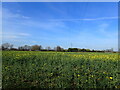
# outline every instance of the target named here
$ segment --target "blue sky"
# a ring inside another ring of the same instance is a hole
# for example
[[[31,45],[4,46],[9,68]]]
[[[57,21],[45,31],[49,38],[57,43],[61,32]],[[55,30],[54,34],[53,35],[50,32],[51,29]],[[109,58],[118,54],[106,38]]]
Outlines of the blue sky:
[[[3,30],[2,34],[3,39],[3,43],[8,42],[14,44],[15,47],[23,45],[36,45],[34,44],[42,45],[45,49],[45,47],[49,46],[53,48],[58,45],[59,45],[64,48],[68,48],[71,47],[71,43],[72,43],[72,47],[83,48],[96,49],[101,50],[105,49],[114,48],[114,50],[117,50],[118,46],[118,3],[112,2],[111,3],[105,2],[100,3],[96,2],[88,2],[90,3],[84,2],[75,3],[71,2],[70,3],[66,2],[58,2],[54,3],[46,2],[45,3],[41,2],[21,2],[19,3],[3,3],[2,6],[3,23],[2,21]]]

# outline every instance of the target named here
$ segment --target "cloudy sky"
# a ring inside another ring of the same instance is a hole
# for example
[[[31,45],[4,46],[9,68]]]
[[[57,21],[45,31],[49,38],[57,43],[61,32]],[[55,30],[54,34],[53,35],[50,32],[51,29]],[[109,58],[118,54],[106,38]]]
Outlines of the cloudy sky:
[[[97,49],[101,50],[105,49],[114,48],[114,50],[117,50],[118,42],[118,3],[112,2],[110,3],[106,2],[100,3],[96,2],[88,2],[90,3],[85,2],[81,2],[77,3],[71,2],[70,3],[66,2],[58,2],[54,3],[46,2],[27,2],[11,3],[6,2],[2,3],[2,16],[3,14],[2,23],[2,31],[3,29],[2,35],[3,39],[3,43],[8,42],[12,44],[14,44],[15,47],[23,45],[36,45],[34,44],[42,45],[44,48],[48,46],[52,47],[52,48],[58,45],[59,45],[64,48],[70,48],[72,43],[72,47],[81,48]]]

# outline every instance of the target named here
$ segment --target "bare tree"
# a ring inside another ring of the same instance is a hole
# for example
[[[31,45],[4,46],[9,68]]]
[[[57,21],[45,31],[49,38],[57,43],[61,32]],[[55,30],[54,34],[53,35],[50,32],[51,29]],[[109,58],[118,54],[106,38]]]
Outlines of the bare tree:
[[[4,43],[3,45],[2,43],[2,50],[8,50],[12,49],[13,45],[8,43]]]
[[[42,46],[40,45],[33,45],[31,49],[31,50],[36,51],[38,51],[42,49]]]
[[[23,45],[25,46],[18,47],[18,50],[27,51],[31,51],[31,49],[32,47],[28,45]]]
[[[49,51],[50,49],[51,51],[51,47],[49,46],[45,48]]]
[[[107,52],[113,52],[113,48],[109,49],[104,50]]]
[[[59,47],[61,46],[56,46],[58,47],[55,47],[55,51],[63,51],[63,48]]]
[[[31,46],[26,45],[22,47],[25,49],[23,50],[28,50],[26,51],[31,50]]]

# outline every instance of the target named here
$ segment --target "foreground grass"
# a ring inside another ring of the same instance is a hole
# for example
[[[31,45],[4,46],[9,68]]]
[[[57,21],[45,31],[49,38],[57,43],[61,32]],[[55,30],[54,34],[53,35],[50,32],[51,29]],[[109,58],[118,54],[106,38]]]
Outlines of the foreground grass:
[[[116,53],[81,53],[75,52],[77,53],[67,52],[50,52],[30,51],[4,51],[2,52],[3,56],[2,61],[3,66],[2,71],[3,69],[3,88],[51,88],[120,88],[119,84],[118,75],[118,54]]]

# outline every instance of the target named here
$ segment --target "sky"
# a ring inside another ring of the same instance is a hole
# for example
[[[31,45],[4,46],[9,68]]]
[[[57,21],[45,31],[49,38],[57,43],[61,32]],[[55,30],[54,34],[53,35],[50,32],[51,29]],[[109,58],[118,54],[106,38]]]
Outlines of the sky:
[[[5,2],[3,3],[2,4],[2,39],[3,43],[9,42],[8,43],[14,44],[14,48],[15,47],[26,45],[42,45],[44,49],[45,48],[49,45],[52,49],[53,48],[59,45],[63,48],[70,48],[68,47],[77,48],[84,48],[101,50],[113,48],[115,50],[117,50],[118,46],[118,3],[116,2],[75,2],[24,2]]]

